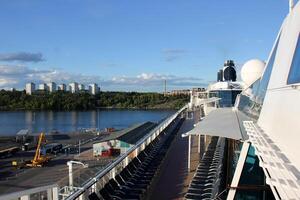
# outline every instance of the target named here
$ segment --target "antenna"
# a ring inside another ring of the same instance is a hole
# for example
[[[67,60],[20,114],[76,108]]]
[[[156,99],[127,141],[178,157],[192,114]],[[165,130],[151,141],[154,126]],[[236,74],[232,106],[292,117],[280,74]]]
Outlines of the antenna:
[[[294,6],[294,0],[289,0],[289,12],[291,12]]]
[[[166,89],[167,85],[167,81],[165,79],[164,81],[164,92],[165,96],[167,93]]]

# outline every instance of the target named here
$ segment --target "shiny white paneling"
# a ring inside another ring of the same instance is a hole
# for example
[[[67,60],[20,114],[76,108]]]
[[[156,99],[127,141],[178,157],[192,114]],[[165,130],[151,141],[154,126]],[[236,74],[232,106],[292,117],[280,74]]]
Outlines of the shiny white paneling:
[[[283,24],[280,39],[274,64],[268,88],[258,122],[259,126],[263,129],[293,164],[299,171],[300,167],[300,153],[299,149],[300,133],[300,90],[296,89],[293,89],[291,85],[287,85],[287,79],[299,35],[300,27],[300,5],[298,2],[292,12],[288,15]]]

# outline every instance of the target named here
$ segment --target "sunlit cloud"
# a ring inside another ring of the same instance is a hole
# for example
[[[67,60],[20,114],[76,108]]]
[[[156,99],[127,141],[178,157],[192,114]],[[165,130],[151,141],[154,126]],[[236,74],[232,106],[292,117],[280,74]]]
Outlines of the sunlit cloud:
[[[114,90],[114,88],[122,88],[125,90],[134,90],[141,87],[148,91],[161,86],[167,81],[168,86],[173,88],[180,87],[202,87],[207,85],[206,81],[200,78],[190,77],[182,77],[173,75],[150,73],[142,73],[138,75],[134,76],[116,76],[109,79],[103,79],[103,77],[95,75],[90,75],[70,73],[56,69],[43,70],[41,69],[35,69],[20,65],[0,65],[0,87],[6,89],[11,88],[24,89],[26,82],[33,82],[37,84],[45,82],[45,83],[49,82],[64,83],[76,82],[86,84],[94,83],[98,83],[102,89],[103,88]]]
[[[186,50],[184,49],[177,49],[167,48],[169,49],[164,49],[162,50],[163,56],[165,61],[170,62],[180,59],[186,52]]]

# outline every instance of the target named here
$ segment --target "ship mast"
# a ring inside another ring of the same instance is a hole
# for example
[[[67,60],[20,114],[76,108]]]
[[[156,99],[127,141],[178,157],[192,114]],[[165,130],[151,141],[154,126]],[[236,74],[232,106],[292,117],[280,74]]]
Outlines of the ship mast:
[[[294,6],[294,0],[289,0],[289,12],[291,12]]]

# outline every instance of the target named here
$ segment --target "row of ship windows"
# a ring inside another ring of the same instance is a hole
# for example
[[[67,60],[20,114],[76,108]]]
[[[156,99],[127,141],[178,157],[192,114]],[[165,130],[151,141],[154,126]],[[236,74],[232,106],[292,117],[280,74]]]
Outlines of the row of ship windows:
[[[266,92],[273,66],[276,55],[279,39],[280,41],[280,34],[276,42],[273,50],[262,77],[253,83],[247,93],[243,93],[240,95],[240,99],[238,107],[238,109],[254,120],[257,120],[259,116],[262,105]]]
[[[296,47],[293,58],[289,74],[287,83],[289,84],[293,84],[300,83],[300,41],[298,36],[298,39]]]
[[[257,100],[260,104],[262,104],[267,88],[271,74],[275,59],[278,45],[278,43],[280,40],[280,35],[277,40],[275,46],[270,58],[263,75],[262,78],[253,83],[252,88],[254,96],[256,96]],[[300,37],[298,37],[298,39],[296,47],[294,53],[293,58],[288,77],[287,84],[295,84],[300,83]]]
[[[263,102],[266,92],[271,74],[275,59],[278,45],[278,43],[280,40],[280,34],[275,44],[275,45],[274,49],[267,64],[266,68],[262,77],[252,84],[251,89],[251,95],[249,94],[241,94],[240,102],[238,106],[240,110],[252,118],[257,119],[259,115]],[[295,84],[300,83],[300,37],[298,37],[298,39],[291,66],[290,69],[288,77],[287,84]]]

